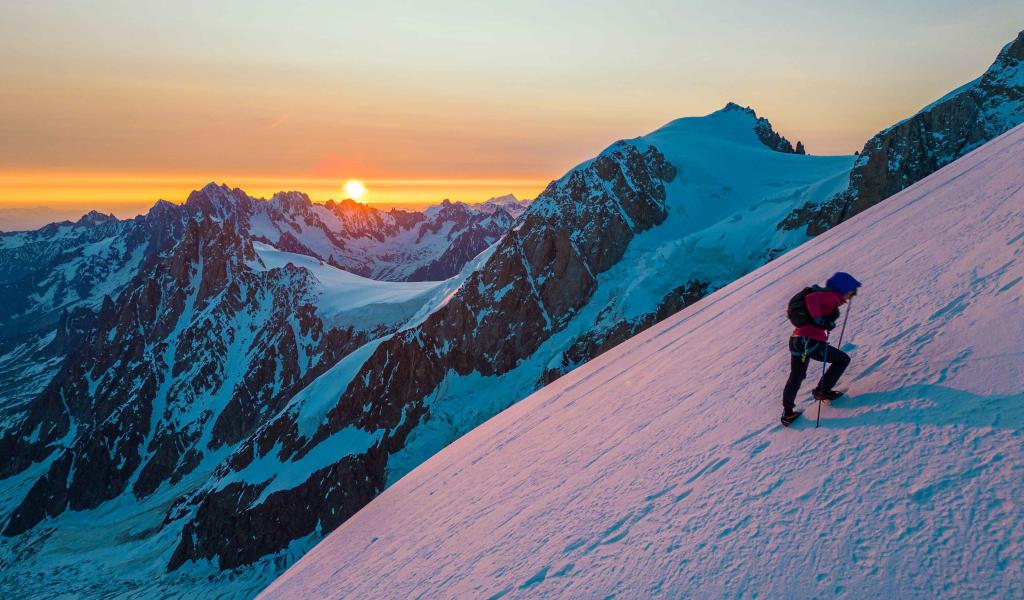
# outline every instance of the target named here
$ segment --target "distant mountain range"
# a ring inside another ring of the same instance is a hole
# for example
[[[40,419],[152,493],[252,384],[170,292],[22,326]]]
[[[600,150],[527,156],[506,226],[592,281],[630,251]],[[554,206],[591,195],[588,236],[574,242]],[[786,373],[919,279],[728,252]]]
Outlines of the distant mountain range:
[[[53,223],[33,232],[0,234],[0,290],[7,301],[0,309],[0,371],[0,398],[15,405],[39,393],[82,334],[95,325],[105,301],[114,302],[136,279],[145,280],[170,259],[189,231],[195,232],[202,222],[211,221],[203,230],[208,234],[228,226],[238,237],[233,247],[218,250],[219,254],[253,252],[248,247],[253,241],[271,244],[278,249],[312,257],[350,272],[383,280],[436,281],[455,276],[465,263],[496,241],[528,204],[506,196],[477,205],[446,202],[421,212],[396,210],[384,211],[350,201],[324,205],[312,203],[303,193],[284,192],[268,200],[253,199],[237,189],[211,184],[189,196],[183,205],[160,201],[147,214],[125,221],[93,211],[74,222]]]
[[[51,223],[68,220],[75,221],[82,217],[89,210],[81,209],[57,209],[45,206],[0,208],[0,232],[25,231],[37,229]]]
[[[679,119],[645,136],[617,142],[551,184],[529,207],[499,198],[478,209],[450,201],[422,212],[378,211],[349,202],[318,206],[294,191],[260,201],[223,186],[209,185],[180,205],[159,202],[147,215],[126,222],[96,214],[33,232],[0,235],[0,318],[0,519],[5,537],[0,545],[5,581],[44,572],[36,591],[160,586],[184,595],[200,581],[205,591],[245,595],[257,589],[392,483],[466,432],[533,391],[833,225],[1021,122],[1024,81],[1020,71],[1024,33],[1006,47],[983,77],[872,139],[859,157],[806,156],[750,109],[731,104],[705,117]]]

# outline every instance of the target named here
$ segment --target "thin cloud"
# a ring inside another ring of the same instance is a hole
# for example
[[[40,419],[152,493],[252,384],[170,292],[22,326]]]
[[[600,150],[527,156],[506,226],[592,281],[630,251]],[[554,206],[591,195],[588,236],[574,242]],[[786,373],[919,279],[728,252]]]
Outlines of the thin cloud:
[[[278,127],[288,120],[289,116],[289,113],[282,113],[276,117],[266,123],[262,128],[265,131],[274,129]]]

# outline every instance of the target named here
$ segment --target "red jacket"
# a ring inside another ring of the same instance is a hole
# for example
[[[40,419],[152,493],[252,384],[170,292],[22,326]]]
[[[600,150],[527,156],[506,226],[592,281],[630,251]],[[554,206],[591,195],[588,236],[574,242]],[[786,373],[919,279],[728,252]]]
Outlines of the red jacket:
[[[845,297],[833,290],[827,289],[823,291],[809,293],[805,298],[805,302],[812,318],[827,316],[846,302]],[[792,335],[822,341],[827,341],[828,331],[814,324],[808,324],[795,329]]]

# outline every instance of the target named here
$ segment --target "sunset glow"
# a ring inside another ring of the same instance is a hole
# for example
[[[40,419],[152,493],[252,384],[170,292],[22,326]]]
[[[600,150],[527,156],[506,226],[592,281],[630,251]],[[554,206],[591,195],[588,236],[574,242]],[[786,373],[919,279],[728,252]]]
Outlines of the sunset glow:
[[[254,175],[225,173],[137,174],[106,172],[0,171],[0,207],[16,207],[49,206],[53,208],[80,208],[83,213],[95,208],[122,217],[129,217],[146,212],[158,198],[180,204],[186,200],[190,192],[210,182],[222,183],[242,189],[251,196],[268,198],[280,191],[296,190],[306,193],[312,201],[322,203],[332,199],[355,198],[335,177]],[[448,199],[469,202],[480,202],[495,196],[510,193],[520,198],[535,198],[549,181],[543,179],[518,179],[483,178],[479,179],[364,179],[359,181],[368,192],[358,200],[382,208],[398,207],[416,209]]]
[[[281,189],[299,189],[318,201],[346,196],[341,183],[358,176],[368,191],[360,199],[377,204],[428,204],[446,198],[471,202],[506,193],[532,198],[550,181],[618,139],[642,135],[677,117],[708,114],[731,100],[754,108],[792,141],[801,140],[812,154],[851,154],[873,134],[981,73],[992,60],[991,40],[1010,39],[1024,16],[1021,3],[992,3],[972,8],[978,19],[966,19],[955,5],[914,2],[888,7],[883,25],[870,4],[762,7],[760,3],[653,2],[637,7],[599,0],[583,11],[572,5],[525,0],[506,7],[499,21],[486,6],[458,2],[346,8],[344,3],[227,4],[212,10],[199,3],[167,7],[148,2],[90,5],[58,0],[40,3],[5,3],[0,9],[0,71],[6,93],[0,98],[0,207],[68,203],[100,208],[165,199],[179,201],[212,179],[263,196]]]

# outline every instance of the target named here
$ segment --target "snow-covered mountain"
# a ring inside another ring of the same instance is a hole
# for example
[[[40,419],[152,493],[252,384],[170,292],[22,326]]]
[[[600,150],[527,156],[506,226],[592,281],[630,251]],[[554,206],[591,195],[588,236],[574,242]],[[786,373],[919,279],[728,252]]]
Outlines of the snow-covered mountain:
[[[1020,348],[1024,323],[1024,126],[1020,126],[897,195],[752,272],[546,387],[472,431],[400,480],[325,539],[265,591],[262,598],[387,597],[883,597],[1021,597],[1024,593],[1024,506],[1017,500],[1024,491],[1024,368]],[[785,303],[794,292],[838,270],[849,270],[865,283],[852,307],[843,346],[855,360],[845,378],[849,395],[822,410],[819,430],[809,418],[786,430],[778,425],[781,391],[789,367]]]
[[[95,216],[93,227],[127,227],[141,242],[123,245],[102,232],[69,244],[89,225],[59,224],[49,232],[0,236],[0,270],[16,262],[21,272],[0,284],[17,286],[22,299],[0,307],[0,315],[26,332],[0,359],[5,388],[0,389],[0,443],[0,584],[46,597],[55,589],[83,593],[193,595],[197,581],[211,594],[250,595],[402,476],[477,425],[543,386],[810,238],[803,228],[785,226],[802,207],[823,205],[847,190],[856,157],[805,156],[750,109],[731,104],[705,117],[679,119],[646,136],[617,142],[557,180],[515,219],[508,198],[475,207],[446,201],[421,213],[378,211],[353,202],[313,205],[303,194],[283,193],[265,202],[222,186],[206,186],[181,207],[163,202],[129,226]],[[35,317],[15,307],[34,307],[39,297],[50,325],[34,329]],[[33,371],[34,392],[14,397]],[[442,273],[457,273],[441,282],[418,282]],[[140,252],[138,270],[121,267]],[[156,227],[154,211],[169,225]]]
[[[476,210],[488,213],[493,213],[500,209],[504,210],[516,218],[524,212],[530,206],[530,200],[522,200],[518,199],[512,194],[509,194],[493,198],[481,203],[470,206]]]
[[[930,104],[913,116],[889,127],[877,134],[866,143],[853,168],[847,189],[824,203],[809,202],[792,213],[782,225],[788,229],[806,229],[810,234],[815,235],[896,193],[1024,121],[1024,30],[1015,39],[1002,48],[994,62],[984,74]]]
[[[5,417],[17,412],[24,403],[38,395],[54,376],[63,360],[95,325],[105,298],[114,298],[141,272],[151,270],[161,255],[184,235],[186,215],[180,208],[168,203],[158,203],[146,216],[124,221],[96,212],[90,212],[74,223],[68,221],[50,224],[36,231],[0,234],[0,295],[4,300],[0,305],[0,409]]]
[[[232,220],[240,236],[249,241],[273,245],[282,251],[303,254],[357,274],[392,281],[440,281],[456,275],[466,263],[498,239],[522,211],[522,205],[509,197],[492,200],[486,209],[449,201],[422,212],[382,211],[350,201],[320,205],[311,203],[303,193],[283,192],[269,200],[253,199],[237,189],[211,184],[192,194],[183,206],[160,201],[147,214],[124,221],[93,211],[74,222],[53,223],[34,231],[0,234],[0,291],[6,301],[0,306],[0,401],[19,404],[40,393],[82,331],[93,325],[105,297],[116,298],[136,274],[152,271],[162,255],[181,241],[188,219]]]
[[[77,513],[90,512],[90,526],[112,507],[122,535],[105,536],[79,554],[35,555],[33,565],[88,561],[141,536],[147,548],[158,540],[169,504],[193,491],[225,457],[317,377],[362,346],[420,319],[447,298],[461,277],[438,281],[377,281],[334,267],[354,243],[381,233],[346,229],[345,211],[312,204],[302,195],[286,193],[264,202],[223,186],[211,185],[193,194],[183,206],[160,201],[145,215],[128,221],[92,212],[76,222],[54,223],[36,231],[0,235],[0,287],[5,301],[0,310],[0,512],[5,540],[56,540],[76,531]],[[381,242],[405,253],[382,254],[381,265],[393,260],[391,273],[460,269],[514,221],[508,212],[497,210],[481,215],[447,202],[432,213],[377,213],[393,221],[407,219],[394,236],[381,234]],[[4,586],[11,584],[6,568],[27,546],[3,544]],[[313,249],[332,249],[325,263]],[[414,265],[395,262],[418,257]],[[417,254],[417,243],[430,248]]]
[[[707,117],[680,119],[647,136],[617,143],[549,186],[452,295],[450,300],[414,327],[407,328],[342,361],[313,384],[317,392],[304,394],[260,429],[221,465],[209,482],[171,514],[184,527],[169,568],[185,570],[209,560],[232,569],[263,556],[281,556],[299,539],[303,546],[339,524],[387,486],[459,436],[552,379],[766,261],[771,256],[806,239],[804,233],[777,231],[776,224],[802,202],[824,199],[843,189],[854,157],[815,157],[777,151],[765,145],[766,120],[732,103]],[[289,524],[287,528],[266,528],[268,522]],[[306,507],[299,516],[292,508],[298,504]]]
[[[402,214],[370,212],[350,202],[318,207],[294,193],[259,202],[222,186],[205,187],[181,207],[164,203],[153,209],[176,223],[160,241],[146,239],[143,266],[98,298],[74,296],[94,316],[57,372],[4,423],[1,506],[5,519],[0,561],[18,561],[13,573],[45,572],[70,562],[87,585],[112,580],[185,589],[198,578],[212,578],[230,589],[256,589],[410,469],[482,421],[559,375],[806,238],[802,232],[778,232],[774,225],[799,203],[832,195],[844,185],[853,157],[812,157],[774,150],[783,139],[749,109],[733,105],[706,117],[681,119],[643,138],[619,142],[549,186],[500,241],[475,257],[457,277],[431,284],[368,281],[334,268],[361,247],[352,240],[446,237],[468,206],[447,202],[425,211],[413,227],[404,227]],[[69,548],[68,538],[99,522],[109,528],[108,536]],[[472,219],[500,217],[505,199],[472,211]],[[127,569],[124,557],[146,556],[153,569]],[[28,234],[9,238],[12,253],[35,239]],[[78,250],[72,256],[90,259],[103,253]],[[117,247],[118,261],[133,253]],[[152,215],[130,222],[141,228]],[[128,227],[112,219],[107,227]]]

